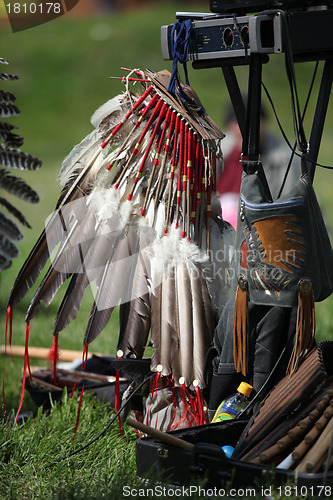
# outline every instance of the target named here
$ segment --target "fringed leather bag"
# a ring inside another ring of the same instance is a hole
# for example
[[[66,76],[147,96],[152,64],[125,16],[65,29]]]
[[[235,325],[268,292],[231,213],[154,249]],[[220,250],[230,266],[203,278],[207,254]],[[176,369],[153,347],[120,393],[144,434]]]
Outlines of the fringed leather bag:
[[[333,257],[331,245],[316,196],[310,179],[305,170],[305,160],[303,156],[302,161],[302,175],[287,196],[283,196],[274,202],[270,202],[257,172],[243,174],[238,219],[236,242],[236,274],[235,278],[236,299],[234,323],[234,356],[236,371],[247,374],[248,338],[248,301],[254,304],[271,306],[298,307],[295,344],[288,368],[289,373],[293,373],[314,344],[315,326],[314,301],[320,301],[332,294],[333,280]]]

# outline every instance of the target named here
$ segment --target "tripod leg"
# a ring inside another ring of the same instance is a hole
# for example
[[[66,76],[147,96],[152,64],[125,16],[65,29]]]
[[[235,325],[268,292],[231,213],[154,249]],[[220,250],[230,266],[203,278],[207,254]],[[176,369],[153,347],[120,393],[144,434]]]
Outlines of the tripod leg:
[[[316,166],[315,163],[317,161],[324,125],[328,103],[329,101],[333,78],[333,58],[332,58],[325,61],[322,77],[321,84],[319,91],[316,109],[311,132],[310,141],[310,149],[307,162],[308,162],[307,167],[310,178],[313,180]]]
[[[233,66],[223,66],[221,67],[228,90],[230,98],[237,120],[243,139],[244,139],[245,135],[245,114],[246,112],[245,107],[238,83]]]
[[[246,114],[246,130],[243,142],[243,154],[248,157],[249,165],[254,162],[252,165],[257,164],[256,168],[261,181],[267,195],[268,199],[272,200],[272,198],[265,174],[262,166],[259,161],[260,145],[260,128],[261,94],[262,65],[263,59],[261,54],[251,54],[250,58],[248,92],[248,98]]]

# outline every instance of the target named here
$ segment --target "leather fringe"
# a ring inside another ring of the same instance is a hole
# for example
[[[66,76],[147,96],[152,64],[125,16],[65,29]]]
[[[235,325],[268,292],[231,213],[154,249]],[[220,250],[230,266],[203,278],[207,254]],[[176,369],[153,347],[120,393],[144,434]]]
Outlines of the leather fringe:
[[[247,373],[248,353],[248,335],[249,325],[248,302],[248,289],[247,282],[243,275],[240,275],[238,279],[238,284],[236,296],[234,319],[233,346],[234,361],[236,372],[241,372],[245,377]]]
[[[315,345],[315,313],[314,296],[311,281],[307,278],[301,279],[298,284],[298,307],[297,314],[295,342],[287,370],[287,374],[291,375],[296,372],[298,368],[304,360],[309,352]]]

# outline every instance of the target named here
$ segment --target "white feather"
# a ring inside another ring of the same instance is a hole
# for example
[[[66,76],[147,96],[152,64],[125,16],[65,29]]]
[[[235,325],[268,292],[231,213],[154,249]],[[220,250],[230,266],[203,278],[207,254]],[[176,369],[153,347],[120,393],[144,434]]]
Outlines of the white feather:
[[[165,215],[165,205],[161,201],[156,211],[156,214],[154,222],[154,228],[156,232],[156,238],[160,238],[162,237],[164,233]]]
[[[87,163],[88,157],[92,157],[100,146],[101,141],[100,136],[97,130],[94,130],[83,139],[80,143],[76,145],[63,161],[62,166],[60,172],[58,176],[58,181],[61,186],[65,186],[72,174],[75,169],[80,167],[84,167]]]
[[[106,116],[110,115],[113,112],[117,110],[121,111],[122,109],[121,103],[123,102],[123,96],[124,95],[120,94],[109,100],[100,106],[92,115],[90,120],[92,125],[96,128]]]
[[[171,227],[168,232],[167,235],[157,238],[152,246],[153,255],[152,263],[152,267],[158,275],[164,276],[168,268],[172,266],[176,268],[181,262],[185,262],[189,271],[194,269],[198,265],[204,268],[209,264],[209,259],[206,253],[195,244],[187,241],[186,239],[182,238],[180,228]]]

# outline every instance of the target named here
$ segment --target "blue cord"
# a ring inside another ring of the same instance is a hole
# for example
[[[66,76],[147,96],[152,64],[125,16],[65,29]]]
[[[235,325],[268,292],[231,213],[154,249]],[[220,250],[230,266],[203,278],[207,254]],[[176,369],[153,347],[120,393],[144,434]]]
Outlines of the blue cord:
[[[178,63],[182,64],[184,69],[185,79],[186,85],[190,85],[189,84],[187,69],[186,64],[188,60],[189,43],[191,30],[192,26],[192,22],[189,18],[188,20],[178,21],[172,26],[171,35],[171,53],[173,61],[173,67],[169,84],[168,91],[175,94],[180,87],[180,79],[178,69]],[[185,29],[185,35],[183,34]]]

